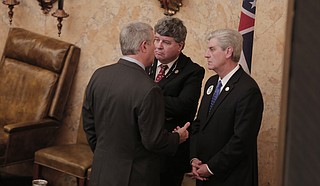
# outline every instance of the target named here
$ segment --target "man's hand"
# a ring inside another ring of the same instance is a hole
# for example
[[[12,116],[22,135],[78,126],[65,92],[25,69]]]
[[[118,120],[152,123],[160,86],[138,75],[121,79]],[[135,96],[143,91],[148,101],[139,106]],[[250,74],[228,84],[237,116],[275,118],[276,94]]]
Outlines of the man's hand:
[[[200,159],[194,158],[192,161],[191,166],[192,164],[192,172],[188,173],[187,172],[187,176],[192,177],[190,178],[201,180],[201,181],[208,180],[207,176],[208,176],[212,175],[207,171],[206,164],[202,164],[202,161],[198,160]]]
[[[188,122],[181,128],[178,126],[175,128],[173,132],[177,132],[179,134],[180,138],[180,142],[179,142],[180,144],[187,140],[188,136],[189,138],[189,133],[187,129],[190,125],[190,122]]]

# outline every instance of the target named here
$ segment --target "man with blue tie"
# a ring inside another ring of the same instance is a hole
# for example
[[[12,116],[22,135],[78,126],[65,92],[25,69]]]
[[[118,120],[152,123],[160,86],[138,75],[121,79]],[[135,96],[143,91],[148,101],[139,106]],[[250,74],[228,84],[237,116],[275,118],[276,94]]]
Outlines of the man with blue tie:
[[[192,123],[191,146],[191,156],[192,172],[188,174],[193,178],[197,179],[196,186],[258,186],[257,147],[257,138],[260,128],[263,110],[263,100],[261,92],[255,80],[246,73],[238,63],[242,49],[242,38],[241,34],[234,30],[228,29],[220,29],[209,34],[208,41],[208,46],[205,53],[208,63],[208,69],[218,73],[207,80],[196,120]]]

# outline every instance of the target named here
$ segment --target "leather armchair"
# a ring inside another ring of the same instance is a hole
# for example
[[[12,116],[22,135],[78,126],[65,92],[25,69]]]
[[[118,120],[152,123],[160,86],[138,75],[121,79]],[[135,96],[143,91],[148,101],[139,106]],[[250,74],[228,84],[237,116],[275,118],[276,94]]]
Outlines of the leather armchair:
[[[88,144],[81,120],[80,121],[78,130],[77,143],[73,144],[58,145],[38,150],[35,154],[34,167],[34,173],[33,178],[35,179],[42,178],[42,168],[44,167],[56,170],[65,174],[71,175],[77,178],[77,185],[82,186],[89,186],[89,180],[87,179],[91,173],[91,169],[90,169],[92,162],[93,158],[93,154],[91,149]]]
[[[80,49],[72,44],[38,34],[19,28],[11,28],[9,33],[0,63],[0,166],[4,166],[16,163],[33,160],[35,151],[48,146],[52,144],[56,131],[61,124],[62,119],[69,93],[79,60],[80,54]]]

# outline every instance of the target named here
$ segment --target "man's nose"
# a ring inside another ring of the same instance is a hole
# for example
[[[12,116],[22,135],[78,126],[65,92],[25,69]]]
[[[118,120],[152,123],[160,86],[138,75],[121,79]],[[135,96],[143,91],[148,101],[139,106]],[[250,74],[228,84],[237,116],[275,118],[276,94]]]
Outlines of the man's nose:
[[[158,49],[162,49],[163,47],[162,42],[159,42],[155,44],[155,47]]]

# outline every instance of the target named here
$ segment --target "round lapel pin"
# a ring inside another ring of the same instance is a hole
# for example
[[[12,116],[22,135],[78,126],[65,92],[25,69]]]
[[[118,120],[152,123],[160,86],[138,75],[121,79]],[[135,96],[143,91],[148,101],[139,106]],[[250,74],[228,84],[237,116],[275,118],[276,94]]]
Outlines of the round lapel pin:
[[[212,93],[213,89],[214,86],[212,85],[208,87],[207,92],[206,90],[207,95],[210,95]]]

